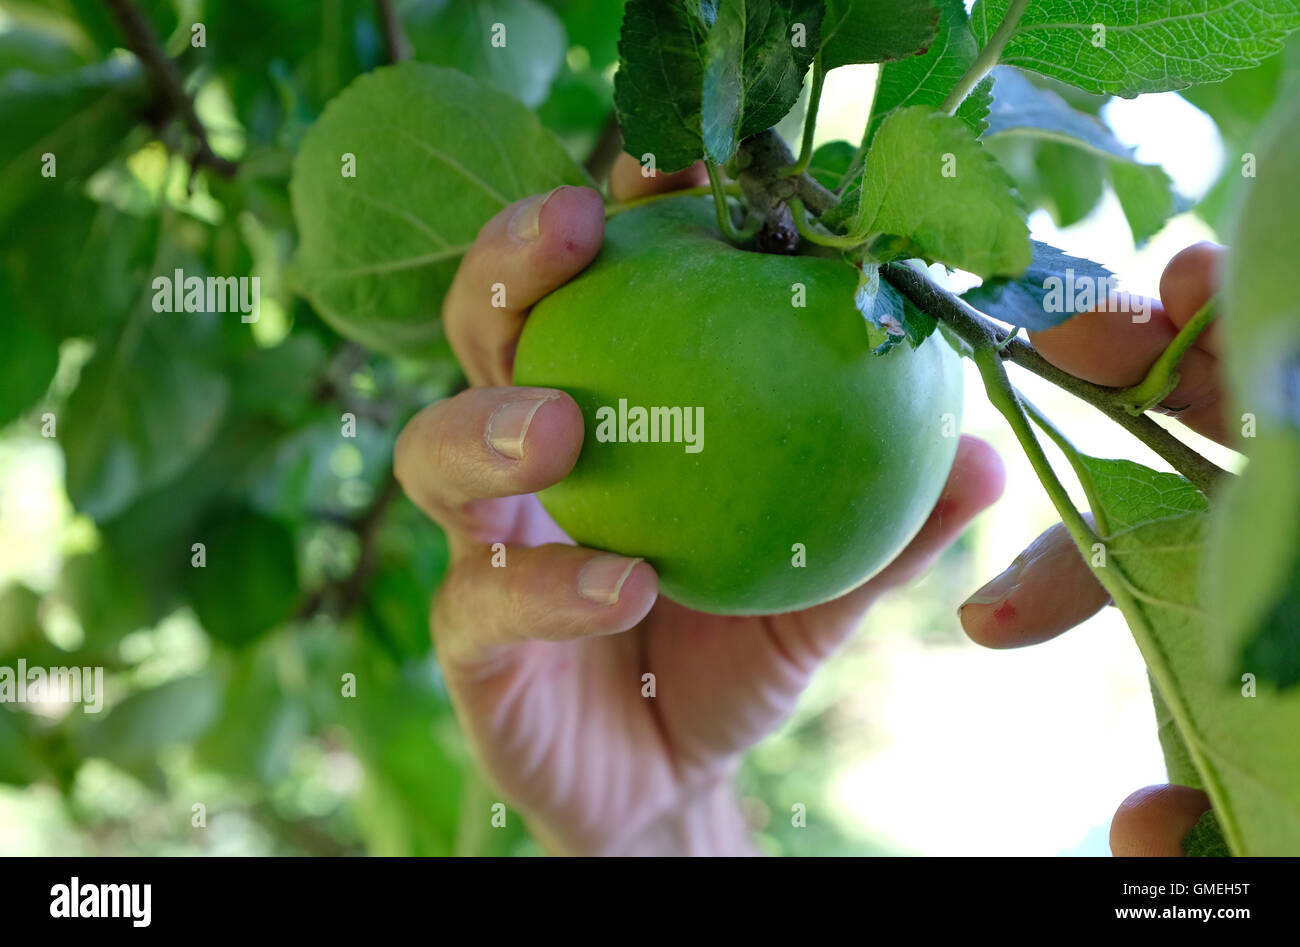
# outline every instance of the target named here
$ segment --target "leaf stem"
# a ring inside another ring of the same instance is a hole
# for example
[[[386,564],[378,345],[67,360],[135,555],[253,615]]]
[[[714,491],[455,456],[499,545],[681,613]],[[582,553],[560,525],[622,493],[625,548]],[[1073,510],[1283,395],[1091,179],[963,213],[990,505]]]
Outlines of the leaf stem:
[[[1182,328],[1151,367],[1145,378],[1136,385],[1120,391],[1119,396],[1124,400],[1126,409],[1133,415],[1141,415],[1161,402],[1178,385],[1180,378],[1177,367],[1188,350],[1217,315],[1216,299],[1212,296]]]
[[[988,339],[974,347],[973,358],[982,378],[989,400],[1008,422],[1054,506],[1086,559],[1098,538],[1070,498],[1068,493],[1053,469],[1028,420],[1023,402],[1009,380],[999,353]]]
[[[725,237],[734,244],[743,244],[749,242],[758,232],[762,221],[752,220],[744,227],[737,229],[731,218],[725,188],[716,164],[706,159],[705,163],[714,200],[718,226]]]
[[[963,300],[934,283],[928,276],[905,264],[887,264],[881,273],[906,297],[924,311],[945,323],[974,350],[987,343],[1002,345],[1000,355],[1089,403],[1134,435],[1204,493],[1209,494],[1231,475],[1189,447],[1147,416],[1132,416],[1122,405],[1116,389],[1093,384],[1070,374],[1046,361],[1031,345],[1019,339],[1006,339],[1002,329],[984,317]]]
[[[1007,43],[1014,34],[1021,18],[1029,5],[1029,0],[1012,0],[1002,21],[974,62],[949,93],[940,106],[940,110],[950,114],[954,113],[976,85],[996,66]]]
[[[811,86],[808,105],[804,123],[799,157],[793,164],[783,170],[784,177],[797,177],[806,171],[810,163],[813,152],[813,142],[820,100],[824,85],[825,75],[820,54],[814,58]]]
[[[796,230],[805,239],[812,243],[822,246],[844,249],[856,248],[862,244],[862,240],[851,237],[818,232],[814,230],[803,203],[799,198],[791,198],[788,204]]]
[[[1109,522],[1095,481],[1081,454],[1064,433],[1030,401],[1017,391],[1020,401],[1027,414],[1057,446],[1070,464],[1087,497],[1097,533],[1104,538],[1111,534]]]
[[[683,197],[706,196],[713,193],[711,185],[706,185],[643,196],[625,201],[610,203],[605,206],[605,218],[609,219],[629,210],[656,203],[665,200]],[[724,188],[725,193],[733,195],[740,195],[739,187],[727,184]]]

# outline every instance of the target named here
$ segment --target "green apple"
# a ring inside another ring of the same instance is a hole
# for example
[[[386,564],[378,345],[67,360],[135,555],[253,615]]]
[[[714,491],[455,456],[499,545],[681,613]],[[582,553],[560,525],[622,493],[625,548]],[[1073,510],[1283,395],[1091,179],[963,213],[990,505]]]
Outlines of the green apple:
[[[918,531],[941,492],[955,454],[962,399],[960,360],[938,333],[914,350],[905,344],[875,356],[866,323],[855,307],[856,271],[836,258],[758,254],[737,249],[719,236],[708,200],[681,197],[626,211],[610,221],[600,255],[586,271],[538,303],[525,325],[516,356],[514,383],[563,389],[575,399],[585,418],[585,442],[572,474],[539,495],[546,510],[573,539],[584,545],[645,558],[659,571],[662,592],[688,607],[720,614],[760,614],[794,610],[827,601],[859,585],[886,565]]]

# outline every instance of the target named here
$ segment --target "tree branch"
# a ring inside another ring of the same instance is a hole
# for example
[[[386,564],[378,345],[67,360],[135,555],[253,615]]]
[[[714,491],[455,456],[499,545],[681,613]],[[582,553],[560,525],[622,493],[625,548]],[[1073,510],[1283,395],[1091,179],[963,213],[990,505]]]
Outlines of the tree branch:
[[[789,206],[791,199],[797,198],[816,215],[820,215],[838,204],[838,198],[804,171],[793,177],[788,174],[796,160],[789,148],[774,130],[770,129],[742,141],[738,154],[736,178],[753,213],[763,221],[758,240],[759,249],[765,252],[792,254],[798,250],[799,238]]]
[[[896,289],[925,312],[941,320],[975,350],[991,345],[1000,349],[1000,356],[1040,376],[1092,405],[1143,442],[1203,492],[1209,494],[1228,477],[1229,473],[1193,450],[1147,416],[1133,416],[1123,406],[1120,389],[1109,388],[1084,381],[1051,364],[1027,343],[1017,338],[1010,338],[963,300],[934,283],[928,276],[905,264],[886,264],[881,272]]]
[[[622,140],[621,131],[616,114],[611,112],[604,125],[597,141],[584,163],[585,169],[597,183],[603,182],[608,176],[617,158],[622,152]]]
[[[180,74],[174,63],[166,54],[154,33],[151,25],[132,0],[104,0],[124,37],[128,46],[142,62],[151,76],[155,93],[164,109],[162,123],[178,117],[195,141],[194,154],[190,157],[191,171],[206,166],[225,178],[235,177],[237,164],[214,153],[208,140],[206,130],[195,111],[193,101],[184,90]]]
[[[409,59],[411,55],[411,48],[393,4],[392,0],[375,0],[376,10],[380,23],[387,61],[392,65]]]

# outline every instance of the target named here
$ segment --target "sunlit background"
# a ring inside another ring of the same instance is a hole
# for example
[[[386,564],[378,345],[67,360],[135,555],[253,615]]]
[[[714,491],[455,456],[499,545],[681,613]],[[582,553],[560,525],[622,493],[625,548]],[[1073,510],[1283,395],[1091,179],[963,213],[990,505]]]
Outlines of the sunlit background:
[[[1110,609],[1056,641],[1021,651],[990,652],[970,644],[960,632],[955,611],[963,600],[1057,518],[1001,417],[987,404],[975,373],[969,370],[965,430],[997,445],[1008,469],[1006,493],[920,583],[878,606],[854,641],[819,673],[791,720],[749,754],[740,783],[746,811],[764,848],[775,854],[1105,855],[1112,812],[1129,791],[1165,778],[1143,661],[1117,612]],[[311,737],[289,725],[270,746],[265,797],[196,765],[192,746],[172,745],[158,759],[168,781],[163,791],[107,761],[92,758],[80,766],[72,786],[0,786],[0,854],[407,852],[410,823],[395,816],[402,787],[381,781],[341,730]],[[42,596],[41,631],[56,647],[75,650],[83,631],[55,591],[64,557],[95,547],[95,526],[74,512],[63,487],[63,458],[58,444],[12,426],[0,435],[0,591],[18,582]],[[1173,93],[1107,104],[1102,116],[1143,162],[1163,164],[1181,195],[1195,202],[1214,184],[1227,158],[1213,121]],[[1033,236],[1107,265],[1131,292],[1154,294],[1165,262],[1180,248],[1217,235],[1197,215],[1178,214],[1146,246],[1136,248],[1118,202],[1109,191],[1092,215],[1061,230],[1044,210],[1031,217]],[[119,646],[137,684],[161,683],[202,668],[211,660],[211,646],[187,609],[125,637]],[[1168,466],[1087,406],[1015,369],[1015,382],[1088,453]],[[830,73],[817,129],[818,141],[860,139],[875,67],[846,67]],[[445,711],[433,726],[440,766],[458,771],[451,809],[485,805],[490,794],[474,776],[459,735]],[[145,146],[117,172],[141,187],[183,191],[182,173],[157,146]],[[454,852],[536,854],[536,845],[519,831],[497,842],[479,818],[454,831]],[[215,83],[201,98],[202,113],[236,154],[242,132]],[[65,345],[53,396],[72,387],[87,351]],[[188,799],[215,799],[210,828],[201,840],[190,829]],[[264,345],[275,345],[288,329],[289,316],[264,300]],[[355,479],[363,457],[343,451],[328,460],[339,482]],[[302,675],[297,654],[268,647],[281,675]],[[1227,452],[1193,437],[1197,447],[1227,466],[1236,462]],[[807,807],[807,828],[790,825],[795,805]],[[204,213],[202,189],[189,202],[196,217]],[[423,668],[436,684],[436,666]]]
[[[995,444],[1008,469],[1005,495],[918,586],[889,600],[869,616],[859,637],[819,676],[792,723],[755,750],[749,773],[759,786],[776,774],[792,774],[807,767],[806,734],[817,733],[827,772],[789,780],[814,794],[844,835],[835,850],[944,855],[1107,855],[1110,818],[1123,798],[1138,787],[1166,781],[1143,661],[1118,611],[1109,608],[1068,634],[1035,648],[994,652],[973,645],[961,632],[955,612],[966,596],[1009,565],[1022,548],[1059,519],[1004,420],[987,401],[975,367],[966,362],[965,431]],[[1163,164],[1180,194],[1194,203],[1210,189],[1223,169],[1226,154],[1214,122],[1175,93],[1112,100],[1101,113],[1116,135],[1143,163]],[[1110,267],[1126,291],[1157,296],[1160,273],[1179,249],[1217,236],[1202,219],[1188,212],[1176,216],[1142,248],[1136,248],[1118,199],[1110,191],[1084,221],[1061,230],[1044,209],[1033,212],[1030,236]],[[1131,459],[1165,471],[1169,465],[1090,407],[1013,365],[1012,380],[1088,454]],[[829,73],[818,122],[817,142],[861,138],[863,92],[874,80],[875,66],[849,66]],[[1199,450],[1224,465],[1236,464],[1233,453],[1170,423]],[[768,813],[771,833],[790,837],[788,807]],[[1047,444],[1062,483],[1076,484],[1067,463]]]

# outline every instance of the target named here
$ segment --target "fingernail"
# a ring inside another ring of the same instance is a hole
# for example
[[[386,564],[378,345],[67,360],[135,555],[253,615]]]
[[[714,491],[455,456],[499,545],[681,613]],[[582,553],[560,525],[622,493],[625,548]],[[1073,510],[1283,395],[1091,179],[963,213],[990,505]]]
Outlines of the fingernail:
[[[536,413],[544,404],[557,398],[558,394],[552,393],[538,399],[509,402],[499,406],[490,417],[486,430],[486,441],[494,451],[511,460],[522,460],[524,456],[524,442],[529,428]]]
[[[535,240],[540,234],[540,216],[543,209],[555,193],[562,189],[563,185],[545,194],[533,196],[521,204],[516,210],[509,221],[508,229],[512,237],[519,241],[528,242]]]
[[[1004,600],[1018,584],[1025,564],[1021,558],[1017,558],[1006,570],[979,589],[964,602],[958,609],[958,613],[968,605],[989,605],[996,604]]]
[[[622,587],[635,565],[643,560],[639,558],[631,558],[615,555],[602,555],[593,559],[583,566],[578,577],[578,590],[580,595],[587,600],[606,605],[612,605],[618,602]]]

